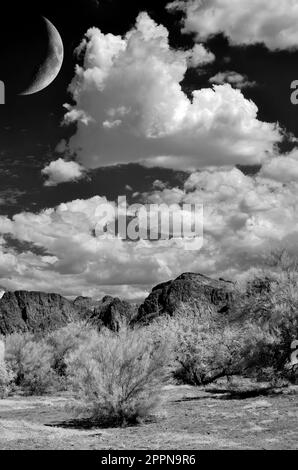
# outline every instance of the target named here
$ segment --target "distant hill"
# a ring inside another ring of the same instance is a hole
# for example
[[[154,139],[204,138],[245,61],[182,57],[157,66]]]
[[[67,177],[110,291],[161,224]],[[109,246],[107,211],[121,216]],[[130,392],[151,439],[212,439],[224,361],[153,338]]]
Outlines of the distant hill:
[[[20,291],[6,292],[0,300],[0,334],[5,335],[15,332],[27,332],[50,331],[66,325],[72,321],[87,320],[99,327],[106,326],[112,329],[116,329],[119,322],[123,316],[131,317],[135,314],[136,309],[133,305],[121,300],[117,298],[106,296],[100,301],[85,297],[79,297],[72,301],[65,298],[58,294],[51,293]]]
[[[25,291],[5,292],[0,301],[0,334],[6,335],[15,332],[32,332],[53,330],[63,326],[73,321],[84,319],[99,327],[105,326],[115,330],[124,317],[128,322],[139,323],[146,323],[160,315],[167,314],[172,315],[181,302],[188,302],[192,301],[208,303],[216,307],[218,311],[223,313],[228,310],[233,294],[234,284],[223,280],[215,280],[198,273],[184,273],[177,278],[155,286],[149,295],[139,307],[116,297],[106,296],[100,300],[95,300],[91,298],[81,296],[72,301],[54,293],[32,292]]]

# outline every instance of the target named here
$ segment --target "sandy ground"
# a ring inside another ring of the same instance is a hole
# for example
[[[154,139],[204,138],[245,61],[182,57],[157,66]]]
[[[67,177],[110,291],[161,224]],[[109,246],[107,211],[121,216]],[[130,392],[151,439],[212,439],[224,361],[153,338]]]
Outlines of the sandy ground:
[[[188,386],[167,386],[164,391],[164,401],[162,417],[148,423],[124,428],[87,428],[81,423],[72,423],[65,407],[69,400],[68,396],[26,397],[16,397],[0,400],[0,449],[138,449],[187,449],[191,450],[214,449],[298,449],[298,387],[293,387],[286,394],[242,399],[232,399],[226,395]]]

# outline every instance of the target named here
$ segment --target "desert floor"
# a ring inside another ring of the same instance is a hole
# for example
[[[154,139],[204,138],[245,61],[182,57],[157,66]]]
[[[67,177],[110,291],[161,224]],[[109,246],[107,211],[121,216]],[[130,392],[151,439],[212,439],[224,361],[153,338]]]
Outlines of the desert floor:
[[[187,449],[191,450],[212,449],[298,449],[298,386],[292,387],[285,394],[244,398],[232,398],[220,390],[210,390],[188,386],[172,386],[165,386],[163,412],[158,419],[141,425],[122,428],[87,428],[83,421],[70,421],[70,417],[64,406],[70,401],[67,395],[39,397],[25,397],[21,396],[0,400],[0,449],[136,449]]]

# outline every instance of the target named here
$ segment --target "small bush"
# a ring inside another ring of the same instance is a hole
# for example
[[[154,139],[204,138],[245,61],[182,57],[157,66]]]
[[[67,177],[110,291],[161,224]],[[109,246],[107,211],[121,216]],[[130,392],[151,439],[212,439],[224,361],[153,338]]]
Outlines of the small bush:
[[[25,391],[26,393],[40,395],[45,393],[50,390],[55,381],[55,376],[51,368],[51,350],[44,340],[37,342],[31,334],[20,334],[16,333],[6,337],[6,348],[5,359],[8,365],[13,372],[15,377],[15,384]]]
[[[135,423],[154,412],[161,400],[161,390],[166,377],[165,361],[166,361],[165,347],[154,348],[150,339],[140,330],[133,330],[123,327],[116,333],[108,330],[103,330],[88,343],[84,344],[67,359],[68,372],[76,395],[81,401],[81,405],[76,405],[77,412],[85,414],[92,420],[105,424],[122,424]]]

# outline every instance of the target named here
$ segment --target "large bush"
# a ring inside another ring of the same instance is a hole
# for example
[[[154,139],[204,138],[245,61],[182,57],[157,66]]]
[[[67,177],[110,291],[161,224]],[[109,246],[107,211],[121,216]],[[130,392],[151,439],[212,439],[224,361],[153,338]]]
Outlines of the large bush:
[[[44,394],[50,390],[55,380],[55,376],[51,367],[51,350],[44,340],[36,341],[32,334],[22,334],[16,333],[6,337],[6,346],[5,359],[8,365],[13,372],[15,377],[15,384],[29,394]]]
[[[113,424],[133,423],[153,413],[160,402],[162,386],[166,378],[166,351],[164,346],[154,347],[150,337],[140,330],[131,330],[123,326],[117,333],[105,329],[90,341],[80,346],[78,350],[71,355],[67,361],[69,374],[76,396],[80,401],[80,405],[77,404],[77,410],[95,421]]]

